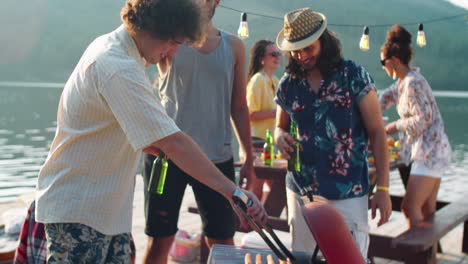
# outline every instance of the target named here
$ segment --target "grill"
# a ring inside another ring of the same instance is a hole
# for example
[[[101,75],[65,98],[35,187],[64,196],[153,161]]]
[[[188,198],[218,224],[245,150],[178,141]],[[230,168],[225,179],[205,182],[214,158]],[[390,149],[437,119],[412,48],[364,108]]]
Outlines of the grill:
[[[277,257],[271,250],[265,249],[255,249],[241,248],[233,246],[215,244],[211,249],[207,264],[244,264],[245,254],[250,253],[252,256],[252,262],[255,263],[255,258],[256,254],[262,254],[262,263],[267,264],[267,255],[272,255],[276,264],[280,263]],[[292,264],[312,264],[311,259],[311,255],[304,252],[292,252],[296,259]]]

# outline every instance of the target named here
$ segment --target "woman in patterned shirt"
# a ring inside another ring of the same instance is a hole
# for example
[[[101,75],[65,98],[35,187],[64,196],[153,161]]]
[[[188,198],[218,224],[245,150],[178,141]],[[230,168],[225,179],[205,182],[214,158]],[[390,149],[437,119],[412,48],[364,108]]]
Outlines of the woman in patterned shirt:
[[[387,134],[399,133],[401,145],[401,160],[407,164],[411,164],[410,176],[407,185],[406,194],[403,201],[402,210],[407,218],[410,226],[427,218],[435,212],[437,194],[440,184],[442,175],[449,165],[451,153],[451,148],[444,130],[444,123],[429,84],[419,71],[409,66],[413,53],[411,46],[411,34],[403,27],[395,24],[387,33],[387,40],[381,48],[381,63],[387,74],[398,80],[380,95],[380,102],[382,109],[386,109],[395,103],[400,119],[385,126]]]

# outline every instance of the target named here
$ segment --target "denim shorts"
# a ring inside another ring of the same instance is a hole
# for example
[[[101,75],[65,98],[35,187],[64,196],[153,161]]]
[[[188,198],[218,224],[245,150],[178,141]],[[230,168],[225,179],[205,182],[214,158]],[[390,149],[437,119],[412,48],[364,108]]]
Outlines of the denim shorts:
[[[82,224],[74,223],[54,223],[50,224],[45,224],[45,229],[47,241],[47,263],[97,263],[95,264],[113,263],[118,264],[131,263],[131,249],[130,234],[126,233],[117,235],[105,235],[90,227]]]
[[[211,239],[224,240],[232,238],[235,232],[235,214],[228,200],[218,193],[191,177],[176,166],[173,162],[169,161],[164,190],[162,195],[153,193],[149,194],[147,189],[154,156],[145,154],[143,171],[145,200],[145,212],[146,222],[145,233],[149,236],[158,238],[171,236],[175,235],[178,229],[177,224],[183,198],[187,184],[191,184],[203,225],[202,227],[204,235]],[[215,165],[226,177],[235,183],[235,173],[232,159]]]

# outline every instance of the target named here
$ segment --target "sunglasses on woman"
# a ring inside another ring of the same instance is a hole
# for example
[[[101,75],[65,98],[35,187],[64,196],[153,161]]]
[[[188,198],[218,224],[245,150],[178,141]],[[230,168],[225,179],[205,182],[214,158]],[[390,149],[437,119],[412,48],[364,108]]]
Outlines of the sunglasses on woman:
[[[268,54],[266,54],[271,56],[277,58],[282,56],[281,52],[272,52]]]
[[[386,60],[391,59],[389,58],[384,58],[386,59],[380,60],[380,61],[383,67],[384,65],[385,67]]]

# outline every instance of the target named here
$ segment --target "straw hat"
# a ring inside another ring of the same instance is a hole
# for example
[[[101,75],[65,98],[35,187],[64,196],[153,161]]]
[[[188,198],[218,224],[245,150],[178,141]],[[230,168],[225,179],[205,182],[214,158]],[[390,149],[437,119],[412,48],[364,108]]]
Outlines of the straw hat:
[[[309,8],[304,8],[288,12],[284,17],[284,24],[283,28],[279,33],[276,40],[276,43],[279,49],[283,51],[292,51],[301,49],[308,46],[317,40],[318,40],[327,27],[327,21],[325,16],[321,13],[313,11]]]

